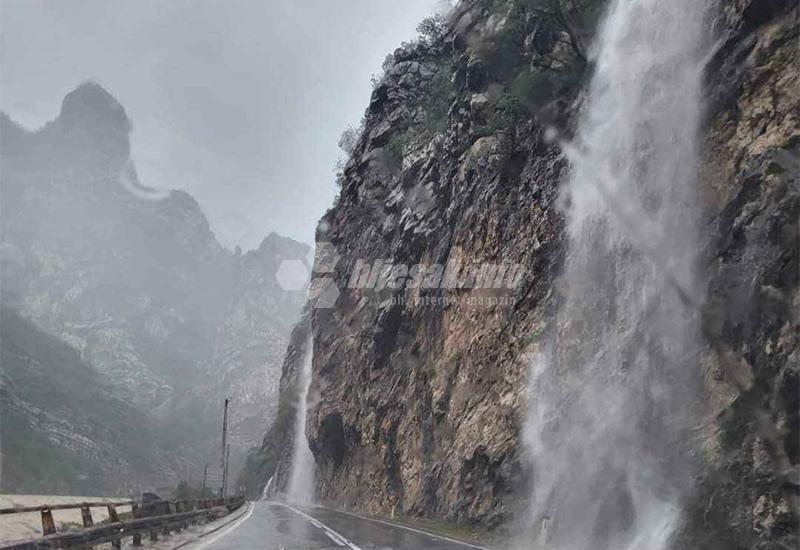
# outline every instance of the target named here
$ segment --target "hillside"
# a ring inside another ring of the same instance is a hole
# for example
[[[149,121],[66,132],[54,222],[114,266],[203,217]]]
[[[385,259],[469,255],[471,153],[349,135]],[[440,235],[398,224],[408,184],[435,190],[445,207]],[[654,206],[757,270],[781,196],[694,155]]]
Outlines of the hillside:
[[[161,437],[152,420],[121,399],[113,389],[101,381],[93,368],[82,361],[78,351],[56,338],[43,332],[4,305],[0,311],[0,358],[2,382],[2,424],[0,428],[2,454],[0,491],[8,493],[92,495],[130,494],[142,488],[129,480],[137,480],[146,486],[163,486],[175,472],[177,461],[173,454],[177,450]]]

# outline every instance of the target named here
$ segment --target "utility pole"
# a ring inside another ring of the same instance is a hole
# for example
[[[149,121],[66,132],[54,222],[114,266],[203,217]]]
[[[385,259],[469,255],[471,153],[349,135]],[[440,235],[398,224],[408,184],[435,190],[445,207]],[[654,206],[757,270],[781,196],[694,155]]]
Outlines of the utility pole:
[[[201,491],[200,498],[206,498],[205,496],[207,483],[207,479],[208,463],[206,462],[204,466],[203,476],[202,481],[202,487]]]
[[[225,497],[226,483],[227,481],[226,476],[227,433],[228,411],[230,398],[225,398],[224,405],[222,441],[221,467],[222,475],[222,485],[220,489],[220,497]]]
[[[223,475],[223,497],[227,497],[228,489],[228,473],[230,457],[230,446],[228,446],[226,451],[226,455],[225,468]]]

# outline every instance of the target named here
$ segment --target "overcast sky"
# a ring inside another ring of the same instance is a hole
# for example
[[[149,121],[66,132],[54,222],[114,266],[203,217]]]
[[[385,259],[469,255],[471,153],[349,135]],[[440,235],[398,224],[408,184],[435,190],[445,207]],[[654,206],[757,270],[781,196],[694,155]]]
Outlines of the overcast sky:
[[[2,24],[2,62],[0,70],[0,107],[23,126],[34,129],[57,116],[63,96],[83,80],[95,80],[107,88],[123,105],[134,126],[132,142],[134,160],[143,184],[160,189],[184,188],[198,199],[223,245],[253,248],[271,230],[311,244],[316,221],[331,204],[335,191],[333,166],[340,153],[336,144],[343,128],[360,120],[371,94],[370,74],[379,72],[381,61],[403,41],[415,37],[417,23],[435,10],[438,0],[0,0],[0,20]]]

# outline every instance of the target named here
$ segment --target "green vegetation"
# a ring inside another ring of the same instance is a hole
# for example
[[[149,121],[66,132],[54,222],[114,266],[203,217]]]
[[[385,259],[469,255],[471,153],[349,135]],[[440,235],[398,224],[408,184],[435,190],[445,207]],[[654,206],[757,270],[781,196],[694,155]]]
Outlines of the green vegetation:
[[[441,65],[433,76],[428,82],[424,88],[422,106],[424,110],[425,116],[423,124],[423,131],[431,133],[435,133],[441,131],[446,127],[448,111],[451,103],[454,91],[452,80],[452,75],[454,71],[452,62]]]
[[[606,1],[602,0],[483,0],[484,7],[491,13],[496,13],[506,16],[509,21],[514,22],[508,28],[508,32],[513,35],[522,26],[527,14],[531,14],[537,18],[547,20],[552,23],[554,27],[566,33],[570,43],[576,54],[584,63],[587,58],[587,46],[601,17]]]
[[[446,19],[440,12],[431,16],[424,18],[418,25],[416,29],[419,34],[416,40],[410,42],[406,41],[401,43],[401,48],[406,49],[413,48],[418,44],[433,45],[439,43],[442,39],[446,30]],[[370,79],[373,88],[377,87],[383,78],[396,62],[393,54],[388,54],[382,63],[380,74],[372,74]]]
[[[485,10],[505,16],[505,23],[499,30],[473,46],[469,52],[482,61],[491,79],[502,85],[504,90],[485,124],[476,129],[477,137],[511,130],[523,119],[538,112],[559,96],[579,86],[587,65],[586,48],[598,20],[604,0],[484,0]],[[565,35],[569,47],[543,65],[522,56],[528,36],[534,36],[534,46],[544,59],[548,59],[550,51],[559,43],[563,49]]]
[[[478,137],[492,135],[509,130],[516,125],[527,111],[516,95],[508,91],[499,98],[489,119],[486,125],[476,128],[475,133]]]
[[[580,83],[580,72],[565,70],[557,71],[531,70],[523,70],[514,77],[507,89],[496,102],[494,109],[486,124],[477,128],[475,132],[479,137],[507,131],[515,127],[521,120],[535,113],[556,97],[566,88],[572,88]]]
[[[498,30],[468,48],[467,53],[482,62],[491,81],[501,86],[502,92],[492,100],[491,110],[485,123],[474,130],[477,137],[509,131],[546,106],[566,90],[575,89],[580,83],[586,68],[586,49],[602,12],[606,0],[482,0],[487,13],[501,15],[505,22]],[[449,109],[455,93],[453,79],[457,66],[464,61],[449,53],[441,55],[437,71],[424,86],[416,102],[412,102],[410,106],[423,112],[408,127],[393,134],[387,145],[389,164],[398,169],[403,158],[421,144],[446,128]],[[545,44],[542,48],[551,48],[566,35],[572,53],[552,67],[531,65],[524,56],[526,38],[535,30]],[[416,43],[431,45],[440,43],[446,31],[445,19],[439,15],[422,21],[418,27],[419,36]],[[348,128],[343,134],[339,145],[350,155],[361,128]],[[394,56],[389,55],[383,65],[384,74],[394,65]],[[404,48],[414,47],[415,43],[403,43]],[[374,78],[375,85],[382,79]]]
[[[392,164],[399,167],[403,157],[407,155],[424,140],[429,140],[437,133],[444,131],[447,125],[448,112],[455,92],[452,77],[455,69],[452,59],[448,59],[437,68],[434,75],[427,81],[417,102],[413,104],[413,108],[421,108],[423,115],[421,121],[411,125],[404,131],[396,133],[390,138],[387,146]]]
[[[419,40],[427,44],[435,44],[442,40],[443,37],[446,30],[446,19],[440,12],[425,18],[419,23],[416,29],[419,34]]]
[[[410,152],[417,140],[419,133],[415,126],[411,126],[404,131],[393,134],[389,140],[387,147],[391,165],[397,168],[401,165],[403,157]]]

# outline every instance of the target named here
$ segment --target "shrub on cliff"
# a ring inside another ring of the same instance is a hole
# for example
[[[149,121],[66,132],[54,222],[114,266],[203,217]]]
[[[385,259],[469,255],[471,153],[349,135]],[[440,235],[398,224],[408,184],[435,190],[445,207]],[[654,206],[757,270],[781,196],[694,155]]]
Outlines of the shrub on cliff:
[[[452,75],[453,71],[451,63],[446,63],[439,67],[437,71],[427,84],[424,91],[424,98],[422,104],[425,114],[424,125],[424,129],[432,133],[436,133],[444,129],[446,125],[448,112],[453,96],[454,90],[452,82]]]
[[[434,44],[440,42],[446,31],[446,22],[445,18],[441,13],[437,13],[422,20],[419,24],[416,29],[419,34],[419,40],[428,44]]]

